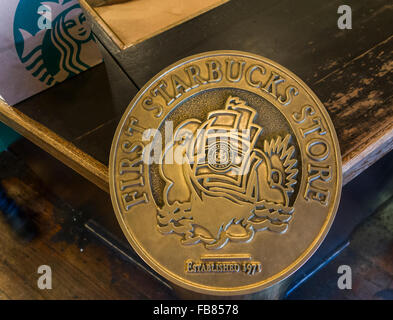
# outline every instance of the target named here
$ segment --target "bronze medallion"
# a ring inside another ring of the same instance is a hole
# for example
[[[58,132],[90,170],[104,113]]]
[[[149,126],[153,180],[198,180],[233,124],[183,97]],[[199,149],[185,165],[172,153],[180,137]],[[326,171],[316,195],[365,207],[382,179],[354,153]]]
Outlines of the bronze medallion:
[[[109,168],[111,197],[118,220],[127,238],[134,249],[155,271],[179,286],[202,293],[216,295],[242,295],[262,290],[288,277],[310,258],[324,238],[332,223],[338,206],[342,185],[340,151],[334,127],[324,107],[312,91],[295,75],[278,64],[257,55],[234,51],[214,51],[193,56],[175,63],[158,74],[143,87],[128,107],[119,124],[112,145]]]

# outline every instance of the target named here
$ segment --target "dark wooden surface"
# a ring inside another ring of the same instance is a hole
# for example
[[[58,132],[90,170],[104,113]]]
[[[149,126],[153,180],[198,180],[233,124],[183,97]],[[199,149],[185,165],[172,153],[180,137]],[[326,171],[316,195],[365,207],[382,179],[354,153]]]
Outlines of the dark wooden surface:
[[[88,233],[83,224],[100,210],[107,213],[107,219],[112,217],[108,195],[97,188],[97,192],[93,195],[85,180],[79,177],[79,188],[69,168],[57,168],[57,172],[53,172],[53,168],[43,172],[31,161],[27,164],[7,151],[0,155],[0,183],[10,197],[16,201],[28,214],[39,230],[38,236],[32,242],[27,243],[19,239],[4,220],[0,211],[0,240],[2,244],[0,251],[0,299],[170,299],[175,298],[170,290],[133,264],[125,261],[111,250],[104,246]],[[288,299],[392,299],[393,279],[393,261],[391,256],[393,241],[393,152],[384,158],[344,188],[343,197],[337,217],[326,240],[308,263],[294,275],[293,280],[300,279],[324,259],[328,253],[334,251],[336,243],[351,238],[351,244],[340,256],[289,295]],[[43,264],[51,265],[53,273],[53,291],[42,291],[37,288],[36,283],[38,278],[37,267]],[[353,272],[353,290],[343,291],[337,288],[337,267],[342,264],[349,265]],[[373,216],[362,224],[352,233],[356,225],[369,215]],[[46,156],[37,151],[37,158]],[[22,150],[26,151],[28,143],[26,141]],[[359,199],[359,193],[368,195]],[[30,143],[33,152],[37,149]],[[52,166],[60,162],[53,160]],[[40,178],[33,172],[38,172]]]
[[[25,164],[21,159],[14,156],[8,152],[2,152],[0,156],[0,184],[7,194],[11,198],[26,212],[28,216],[38,228],[38,235],[30,242],[26,242],[18,238],[0,213],[0,300],[7,299],[169,299],[173,298],[170,290],[138,267],[124,260],[89,234],[83,226],[87,218],[85,213],[75,208],[63,200],[55,196],[52,192]],[[52,284],[52,290],[40,290],[37,286],[38,275],[37,270],[40,265],[47,265],[51,267],[53,279]]]
[[[383,0],[368,1],[364,0],[351,0],[344,2],[351,6],[353,17],[352,30],[340,30],[337,26],[337,8],[344,3],[340,0],[323,1],[307,0],[292,1],[288,0],[273,1],[259,0],[232,0],[227,3],[198,17],[133,47],[115,54],[116,58],[140,88],[153,76],[168,65],[180,59],[196,53],[213,50],[241,50],[258,54],[273,60],[291,70],[313,88],[313,84],[335,70],[342,68],[344,64],[352,60],[392,35],[391,20],[393,9],[389,1]]]
[[[386,1],[349,1],[353,11],[353,30],[339,30],[337,26],[337,11],[340,1],[319,2],[315,1],[287,1],[233,0],[228,3],[124,51],[110,53],[102,47],[105,63],[17,105],[17,109],[45,126],[103,164],[107,166],[111,142],[119,118],[138,89],[155,74],[168,65],[188,55],[209,50],[226,49],[244,50],[265,56],[283,65],[293,71],[313,89],[325,105],[332,119],[338,134],[344,167],[344,184],[349,181],[393,148],[392,61],[393,44],[391,22],[393,7]]]
[[[84,137],[94,133],[95,131],[113,121],[118,120],[131,100],[138,90],[133,84],[126,74],[121,71],[117,64],[112,61],[110,55],[102,48],[101,52],[103,53],[105,60],[105,64],[101,64],[66,81],[58,85],[36,95],[14,106],[20,111],[27,116],[45,126],[66,140],[73,143],[77,146],[79,141],[83,140]],[[86,152],[94,157],[96,155],[87,149]]]
[[[393,135],[392,73],[393,65],[393,46],[391,20],[393,13],[393,6],[386,1],[349,1],[345,3],[352,7],[353,23],[353,30],[340,30],[337,26],[337,8],[343,3],[339,1],[279,1],[273,2],[257,0],[240,1],[234,0],[142,43],[123,51],[113,51],[114,57],[131,78],[137,87],[141,87],[153,76],[168,65],[189,55],[207,51],[224,49],[241,50],[259,54],[275,61],[290,69],[311,87],[325,105],[332,118],[338,134],[344,164],[360,155],[352,165],[356,169],[343,172],[345,184],[393,147],[393,137],[380,148],[368,151],[367,148],[386,134]],[[113,135],[115,128],[110,124],[101,128],[95,135],[102,137]],[[108,155],[101,154],[100,158],[108,159]]]
[[[378,215],[382,208],[386,208],[385,212],[385,216],[392,218],[393,216],[392,206],[393,202],[393,153],[392,151],[357,177],[347,184],[343,189],[339,208],[331,228],[324,241],[313,256],[308,260],[306,264],[293,275],[290,289],[296,287],[298,283],[306,278],[321,267],[325,266],[334,255],[338,253],[338,257],[349,252],[347,248],[341,253],[337,252],[343,247],[349,242],[349,248],[354,248],[352,242],[359,238],[358,228],[365,230],[360,235],[362,242],[370,241],[374,242],[380,235],[374,233],[375,229],[371,230],[370,234],[365,233],[369,221],[373,221],[373,216]],[[314,289],[305,282],[306,290],[301,289],[300,294],[293,292],[297,298],[303,297],[305,299],[318,296],[321,298],[327,297],[327,294],[331,295],[330,298],[339,298],[339,291],[336,285],[338,277],[337,273],[337,269],[340,264],[346,264],[352,266],[354,261],[353,257],[349,258],[347,256],[343,259],[339,259],[340,263],[336,264],[334,257],[333,262],[335,269],[330,267],[329,272],[324,274],[320,280],[321,284]],[[387,241],[380,241],[381,249],[386,248],[384,259],[390,260],[393,264],[393,257],[389,252],[393,239],[393,234],[389,232],[392,222],[387,223],[384,237]],[[355,249],[357,255],[375,255],[378,253],[374,251],[369,252],[366,245],[363,250],[360,246]],[[369,265],[370,272],[373,272],[372,268],[377,268],[373,265]],[[360,268],[361,261],[355,259],[358,266]],[[348,294],[348,298],[355,298],[355,295]],[[326,288],[322,291],[323,283],[326,284]],[[312,278],[319,278],[318,273]],[[356,295],[361,293],[356,291]],[[346,263],[342,263],[347,259]]]
[[[352,199],[362,203],[353,205],[350,209],[360,213],[368,210],[372,213],[371,217],[357,227],[350,237],[350,244],[337,258],[332,261],[323,269],[291,293],[288,298],[294,299],[378,299],[393,300],[393,260],[392,256],[393,246],[393,165],[385,162],[385,168],[379,168],[385,175],[384,186],[380,184],[378,193],[372,196],[373,192],[368,193],[367,201],[362,199]],[[351,267],[352,273],[352,290],[340,290],[337,285],[339,276],[338,269],[342,264]],[[377,180],[382,181],[381,177],[368,176],[368,182],[375,184]],[[393,154],[389,154],[389,160],[393,161]],[[379,198],[377,203],[375,195]]]
[[[106,169],[112,138],[119,119],[129,102],[143,84],[163,68],[183,57],[208,50],[227,49],[243,50],[259,54],[276,61],[294,72],[308,84],[322,100],[331,116],[337,132],[343,157],[344,182],[347,183],[370,166],[393,148],[392,61],[393,44],[391,22],[393,7],[388,1],[347,1],[353,10],[353,30],[341,30],[337,28],[337,7],[343,3],[339,1],[293,1],[285,0],[273,2],[258,0],[231,0],[230,2],[123,52],[117,52],[113,56],[102,47],[105,63],[23,102],[12,108],[10,112],[0,118],[13,126],[13,121],[7,122],[13,115],[14,111],[34,120],[59,137],[59,143],[63,142],[63,150],[54,150],[56,146],[51,145],[50,152],[67,165],[76,170],[67,157],[86,158],[85,170],[98,167],[94,161],[102,163],[97,175],[101,182],[92,181],[101,187],[108,182]],[[108,195],[98,193],[97,200],[89,204],[88,193],[84,194],[83,183],[77,191],[86,201],[79,200],[94,213],[94,203],[98,208],[102,201],[102,216],[112,214]],[[37,166],[37,170],[55,184],[62,175],[63,186],[67,186],[67,174],[50,176],[53,171]],[[22,132],[37,144],[42,130]],[[39,153],[34,163],[40,163]],[[68,188],[58,189],[58,195]],[[24,125],[18,118],[18,126]]]

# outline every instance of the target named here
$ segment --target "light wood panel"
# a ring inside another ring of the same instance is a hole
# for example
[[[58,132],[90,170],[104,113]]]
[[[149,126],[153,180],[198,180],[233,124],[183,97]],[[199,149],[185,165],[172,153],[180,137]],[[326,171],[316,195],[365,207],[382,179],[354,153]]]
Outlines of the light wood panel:
[[[126,1],[122,0],[114,1],[81,0],[81,4],[89,13],[93,15],[100,26],[115,43],[121,49],[125,49],[163,32],[216,7],[230,0],[164,0],[132,0]]]

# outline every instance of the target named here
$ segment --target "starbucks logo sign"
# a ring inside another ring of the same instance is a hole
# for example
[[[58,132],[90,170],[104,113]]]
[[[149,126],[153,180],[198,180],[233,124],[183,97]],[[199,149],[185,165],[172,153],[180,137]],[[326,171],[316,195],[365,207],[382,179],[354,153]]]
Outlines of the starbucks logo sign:
[[[96,50],[96,45],[89,25],[77,0],[55,0],[51,1],[33,0],[21,0],[15,13],[14,24],[14,40],[17,53],[21,61],[32,76],[48,86],[53,85],[86,70],[95,64],[96,60],[91,50]]]

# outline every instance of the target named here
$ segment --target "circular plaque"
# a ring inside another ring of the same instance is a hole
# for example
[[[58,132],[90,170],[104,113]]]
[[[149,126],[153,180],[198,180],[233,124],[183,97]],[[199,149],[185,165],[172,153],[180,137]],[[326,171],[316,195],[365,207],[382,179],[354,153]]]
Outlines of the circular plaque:
[[[340,151],[334,127],[324,107],[312,91],[295,75],[278,64],[257,55],[234,51],[215,51],[192,56],[169,66],[146,84],[129,105],[118,126],[111,149],[109,172],[111,198],[120,225],[129,242],[142,259],[160,274],[175,284],[197,292],[215,295],[240,295],[252,293],[271,286],[289,276],[310,258],[323,240],[332,223],[338,206],[342,185]]]

